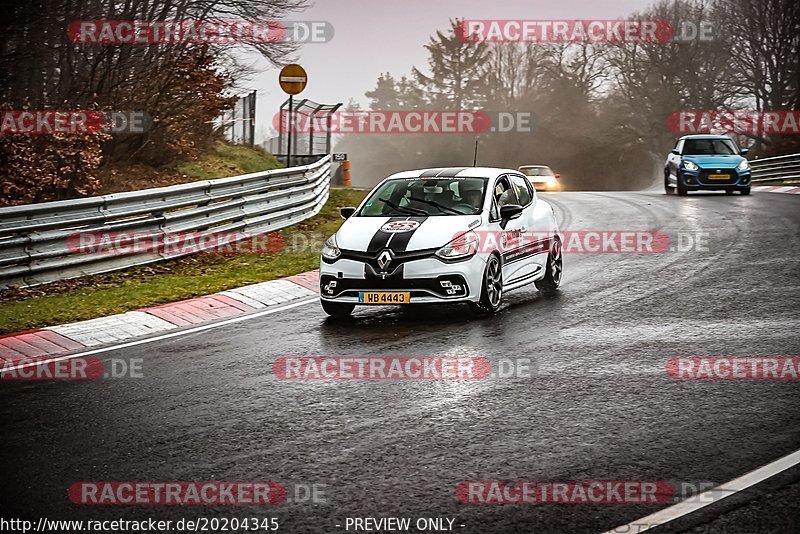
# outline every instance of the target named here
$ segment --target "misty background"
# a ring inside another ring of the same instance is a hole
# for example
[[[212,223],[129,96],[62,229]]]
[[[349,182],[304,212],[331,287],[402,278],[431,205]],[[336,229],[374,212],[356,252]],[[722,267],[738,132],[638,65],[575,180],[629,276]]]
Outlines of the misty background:
[[[480,110],[530,113],[534,117],[532,132],[481,133],[478,164],[509,167],[545,163],[561,174],[563,189],[640,189],[659,180],[664,158],[678,136],[667,127],[667,116],[679,110],[751,109],[760,111],[797,110],[800,105],[800,3],[793,0],[613,0],[565,2],[511,0],[498,4],[475,0],[409,1],[393,3],[362,0],[10,0],[0,22],[4,39],[0,51],[0,110],[53,109],[144,110],[152,117],[152,129],[142,133],[80,136],[4,135],[0,137],[0,197],[3,203],[36,202],[98,194],[113,177],[136,175],[138,188],[190,180],[177,169],[215,150],[222,136],[214,122],[244,94],[257,90],[256,143],[275,149],[273,119],[285,97],[277,85],[279,67],[296,61],[306,67],[310,82],[300,97],[323,103],[343,103],[348,109],[399,110]],[[336,34],[326,43],[266,43],[236,46],[207,44],[157,45],[85,45],[69,42],[65,29],[72,20],[240,20],[328,21]],[[690,39],[655,43],[464,43],[453,34],[457,19],[470,19],[633,19],[670,21],[675,28],[708,23],[713,29],[713,40]],[[472,164],[475,137],[469,134],[425,135],[355,134],[335,136],[334,150],[349,154],[354,185],[370,186],[394,171],[413,168]],[[750,158],[798,152],[800,135],[749,135],[736,138],[740,145],[751,148]]]

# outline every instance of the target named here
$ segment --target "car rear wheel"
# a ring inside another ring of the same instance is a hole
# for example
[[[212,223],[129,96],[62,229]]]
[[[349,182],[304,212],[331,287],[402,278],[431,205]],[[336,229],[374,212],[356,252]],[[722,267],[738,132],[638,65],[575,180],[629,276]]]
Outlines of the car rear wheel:
[[[473,310],[479,313],[485,313],[492,314],[497,312],[500,307],[503,290],[502,269],[498,255],[492,254],[488,258],[484,273],[480,300],[476,303],[469,303]]]
[[[330,316],[336,318],[342,318],[349,317],[352,313],[355,307],[355,304],[338,302],[332,302],[324,300],[320,300],[323,310]]]
[[[546,270],[545,275],[541,280],[535,282],[536,287],[545,295],[552,294],[559,288],[563,270],[563,262],[561,242],[556,239],[548,255]]]

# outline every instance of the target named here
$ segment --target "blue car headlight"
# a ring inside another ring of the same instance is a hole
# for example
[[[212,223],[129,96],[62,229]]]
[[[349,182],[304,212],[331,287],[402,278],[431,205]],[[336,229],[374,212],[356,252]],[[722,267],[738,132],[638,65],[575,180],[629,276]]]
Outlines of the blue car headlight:
[[[741,161],[737,167],[738,171],[744,171],[749,170],[750,166],[749,167],[749,163],[746,159]]]
[[[686,170],[695,171],[699,169],[699,168],[700,167],[691,161],[687,160],[683,160],[683,165]]]

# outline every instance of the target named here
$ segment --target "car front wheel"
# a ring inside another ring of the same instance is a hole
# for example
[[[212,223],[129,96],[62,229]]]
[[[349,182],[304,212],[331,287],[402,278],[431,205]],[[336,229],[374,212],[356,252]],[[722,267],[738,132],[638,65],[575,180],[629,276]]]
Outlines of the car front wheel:
[[[475,312],[492,314],[497,312],[500,307],[503,290],[502,269],[499,258],[493,254],[488,258],[484,273],[480,300],[476,303],[469,303]]]
[[[336,318],[342,318],[349,317],[352,313],[355,307],[355,304],[338,302],[332,302],[324,300],[320,300],[323,310],[330,316]]]
[[[749,195],[751,191],[751,187],[741,188],[740,193],[743,195]]]
[[[682,182],[681,176],[677,176],[677,194],[681,196],[683,196],[687,195],[687,190]]]

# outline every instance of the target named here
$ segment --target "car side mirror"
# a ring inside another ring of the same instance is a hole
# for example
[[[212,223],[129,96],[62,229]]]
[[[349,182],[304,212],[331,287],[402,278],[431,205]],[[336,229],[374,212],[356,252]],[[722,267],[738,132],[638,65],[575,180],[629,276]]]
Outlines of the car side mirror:
[[[748,153],[749,151],[749,149],[747,148],[744,148],[740,149],[740,155],[744,155]]]
[[[561,175],[558,173],[557,173],[554,175],[556,179],[560,179]]]
[[[523,210],[522,206],[515,204],[508,204],[510,205],[505,205],[500,208],[500,212],[501,220],[500,225],[502,229],[505,229],[506,224],[511,220],[519,217]]]
[[[347,219],[353,215],[355,213],[356,209],[355,207],[343,207],[341,208],[340,209],[340,214],[343,219]]]
[[[672,148],[671,153],[675,155],[680,155],[680,151],[676,150],[678,149],[673,149]]]

